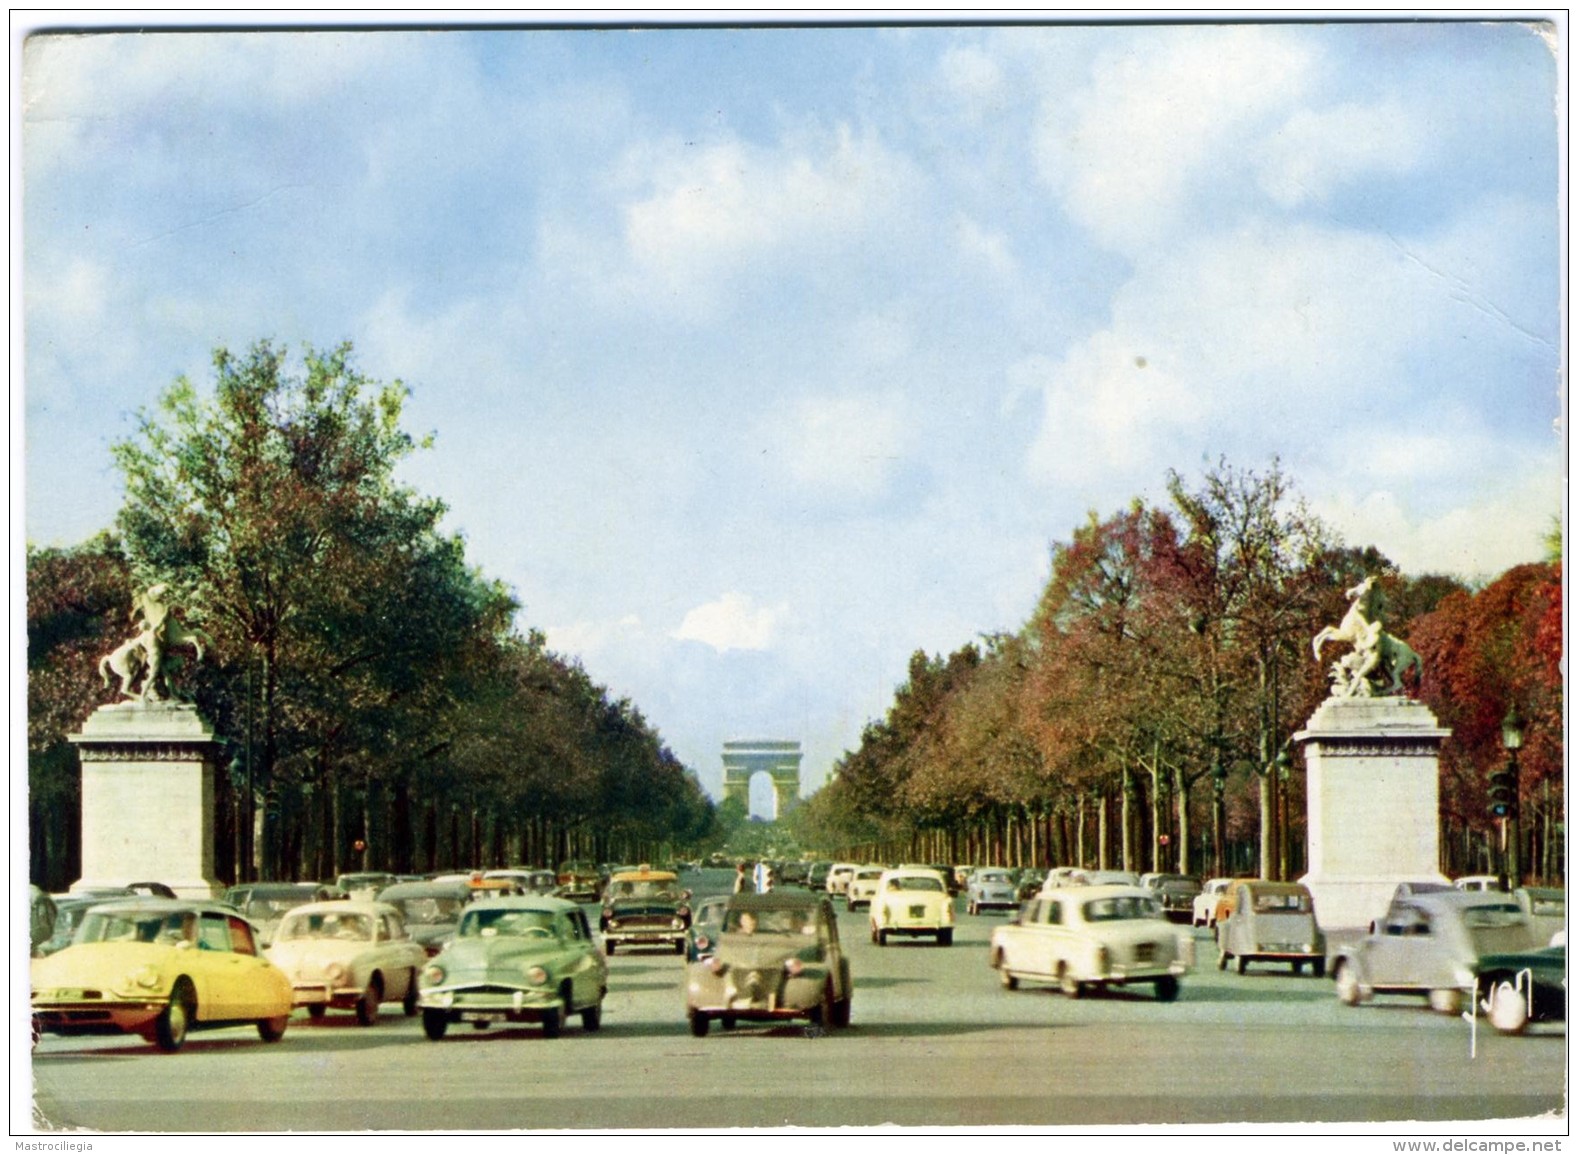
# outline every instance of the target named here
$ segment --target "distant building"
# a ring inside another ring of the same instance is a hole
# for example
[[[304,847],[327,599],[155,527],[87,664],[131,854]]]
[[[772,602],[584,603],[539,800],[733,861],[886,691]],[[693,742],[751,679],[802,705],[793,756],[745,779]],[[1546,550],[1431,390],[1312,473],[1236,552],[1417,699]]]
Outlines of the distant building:
[[[738,740],[724,742],[722,757],[724,769],[724,799],[738,798],[749,813],[749,783],[756,773],[765,772],[772,778],[775,803],[773,818],[779,818],[788,813],[799,801],[802,752],[800,742],[791,740]]]

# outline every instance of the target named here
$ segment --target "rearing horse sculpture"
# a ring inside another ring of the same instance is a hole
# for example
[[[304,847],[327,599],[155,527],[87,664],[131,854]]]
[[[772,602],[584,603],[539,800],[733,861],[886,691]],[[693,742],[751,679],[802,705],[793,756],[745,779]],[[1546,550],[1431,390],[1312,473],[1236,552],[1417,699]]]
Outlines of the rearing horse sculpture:
[[[213,642],[203,631],[180,623],[162,599],[169,589],[165,583],[159,583],[134,597],[131,615],[138,629],[136,635],[100,660],[98,668],[105,686],[109,688],[111,672],[121,677],[120,692],[125,698],[143,702],[162,700],[169,691],[168,676],[164,668],[164,655],[169,648],[191,646],[197,661],[203,660],[205,642],[210,648]],[[132,686],[140,676],[143,680],[140,689],[134,693]]]
[[[1331,667],[1334,695],[1341,697],[1391,696],[1403,689],[1403,674],[1411,668],[1422,677],[1422,659],[1405,642],[1385,632],[1377,616],[1373,621],[1378,593],[1374,588],[1375,578],[1371,576],[1346,591],[1352,603],[1338,627],[1324,627],[1312,641],[1314,657],[1319,661],[1322,647],[1327,641],[1349,641],[1355,648]]]

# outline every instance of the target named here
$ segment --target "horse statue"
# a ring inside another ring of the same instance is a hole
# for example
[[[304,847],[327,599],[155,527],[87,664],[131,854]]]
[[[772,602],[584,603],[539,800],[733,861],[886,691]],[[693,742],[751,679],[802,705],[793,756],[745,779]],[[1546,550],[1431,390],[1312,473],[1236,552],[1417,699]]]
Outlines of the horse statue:
[[[1319,662],[1322,646],[1329,641],[1349,641],[1354,649],[1330,667],[1334,697],[1392,696],[1403,690],[1403,676],[1410,668],[1422,677],[1422,659],[1406,643],[1385,631],[1375,612],[1381,598],[1371,575],[1345,592],[1352,602],[1339,626],[1323,628],[1312,641],[1314,656]]]
[[[182,624],[163,599],[168,592],[166,583],[159,583],[134,597],[131,614],[137,633],[99,661],[98,669],[106,689],[111,685],[110,676],[112,672],[120,677],[120,692],[124,698],[144,703],[163,700],[173,695],[163,661],[167,652],[175,647],[191,647],[198,662],[205,657],[204,643],[212,648],[212,641],[202,630]],[[140,676],[141,688],[135,692],[132,688]]]

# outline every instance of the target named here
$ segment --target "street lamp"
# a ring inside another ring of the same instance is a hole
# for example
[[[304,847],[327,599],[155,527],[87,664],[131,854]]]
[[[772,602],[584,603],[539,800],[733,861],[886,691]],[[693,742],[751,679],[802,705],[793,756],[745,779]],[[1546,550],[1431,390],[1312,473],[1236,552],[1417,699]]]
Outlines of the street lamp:
[[[1508,755],[1507,769],[1501,773],[1491,775],[1492,811],[1505,819],[1505,866],[1509,888],[1515,888],[1521,884],[1519,811],[1519,774],[1517,754],[1524,741],[1524,724],[1515,702],[1510,705],[1502,724],[1502,744]]]

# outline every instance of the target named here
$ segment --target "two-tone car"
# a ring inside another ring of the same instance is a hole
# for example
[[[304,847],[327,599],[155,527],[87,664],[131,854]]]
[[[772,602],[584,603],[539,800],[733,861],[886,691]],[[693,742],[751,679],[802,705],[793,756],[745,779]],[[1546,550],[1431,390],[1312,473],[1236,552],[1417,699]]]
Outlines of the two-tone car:
[[[1004,868],[980,868],[970,872],[965,891],[968,914],[975,915],[986,909],[1017,909],[1019,903],[1017,882],[1012,872]]]
[[[393,906],[400,914],[407,933],[423,948],[427,957],[434,957],[454,933],[464,909],[476,896],[468,882],[419,881],[398,883],[379,892],[377,901]]]
[[[930,936],[941,946],[950,946],[953,940],[954,916],[951,896],[944,878],[934,870],[923,868],[901,868],[884,872],[879,880],[877,890],[870,903],[869,918],[872,942],[885,947],[890,936]]]
[[[690,891],[681,889],[675,873],[642,867],[635,870],[613,874],[606,887],[600,919],[604,950],[612,956],[620,946],[660,946],[684,954],[686,934],[691,922]]]
[[[849,962],[839,941],[837,922],[828,898],[812,893],[784,890],[758,894],[746,891],[729,897],[721,937],[711,958],[688,965],[686,973],[686,1014],[692,1035],[704,1037],[715,1019],[727,1030],[740,1021],[777,1021],[803,1019],[815,1026],[846,1027],[850,1020],[853,984]]]
[[[383,1002],[400,1002],[407,1016],[417,1013],[418,975],[429,959],[426,950],[408,934],[398,909],[389,903],[343,900],[303,905],[285,914],[266,954],[291,980],[294,1004],[305,1008],[313,1020],[321,1019],[330,1008],[353,1010],[360,1025],[375,1024]]]
[[[602,886],[602,875],[596,863],[582,860],[571,860],[560,864],[557,871],[558,887],[558,897],[574,902],[592,902],[597,900]]]
[[[1176,929],[1164,918],[1160,902],[1153,893],[1137,886],[1078,886],[1046,892],[1026,903],[1011,923],[993,929],[989,958],[1004,987],[1013,990],[1026,980],[1054,983],[1070,998],[1078,998],[1091,990],[1142,983],[1153,985],[1158,1000],[1171,1001],[1179,995],[1179,980],[1193,965],[1193,940],[1188,932]]]
[[[193,1028],[254,1024],[264,1042],[282,1039],[294,1004],[288,978],[261,953],[251,924],[234,909],[214,901],[137,898],[96,904],[85,915],[70,946],[32,964],[31,1012],[35,1037],[42,1032],[69,1035],[136,1033],[169,1053],[180,1049]]]
[[[576,904],[555,897],[521,896],[476,901],[466,908],[453,938],[422,972],[418,1002],[426,1035],[434,1041],[442,1039],[452,1023],[467,1022],[480,1029],[499,1023],[539,1023],[546,1037],[558,1036],[567,1017],[578,1014],[586,1031],[599,1030],[609,971],[583,910]]]
[[[1363,940],[1337,948],[1331,964],[1337,996],[1344,1004],[1357,1005],[1378,995],[1403,994],[1425,997],[1433,1010],[1456,1014],[1476,989],[1481,957],[1527,951],[1540,945],[1528,916],[1509,895],[1492,892],[1466,892],[1450,889],[1394,898],[1384,915]]]
[[[1242,975],[1250,962],[1287,962],[1296,975],[1308,964],[1316,977],[1324,976],[1326,964],[1326,940],[1316,921],[1313,897],[1308,889],[1299,883],[1262,881],[1238,881],[1231,890],[1231,905],[1226,918],[1217,923],[1218,969],[1225,970],[1231,960]]]

